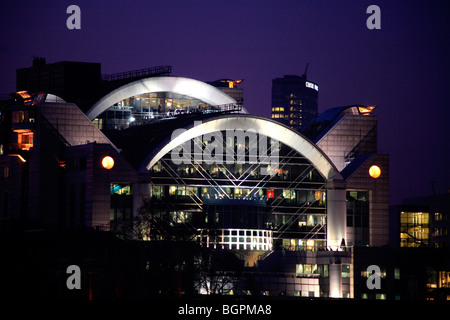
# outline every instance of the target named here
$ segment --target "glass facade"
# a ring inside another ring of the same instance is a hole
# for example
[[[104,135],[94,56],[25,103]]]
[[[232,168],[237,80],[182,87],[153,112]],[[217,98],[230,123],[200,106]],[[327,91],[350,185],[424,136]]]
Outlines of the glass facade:
[[[203,229],[199,239],[202,245],[212,248],[228,249],[233,250],[252,250],[267,251],[272,249],[272,230],[250,229],[217,229],[213,231],[205,229]]]
[[[427,287],[429,291],[433,289],[448,288],[450,288],[450,271],[434,270],[428,270],[427,273]]]
[[[408,212],[402,211],[400,214],[400,247],[412,247],[427,246],[429,245],[430,229],[429,213],[425,212]]]
[[[347,220],[347,231],[349,234],[349,245],[354,246],[365,246],[369,245],[370,241],[369,224],[369,193],[366,191],[346,191]]]
[[[211,110],[211,106],[197,99],[184,95],[167,92],[153,92],[130,97],[123,100],[111,107],[94,120],[94,124],[101,129],[124,129],[132,125],[142,124],[154,121],[163,118],[180,115],[200,112],[204,112],[207,110]]]
[[[249,138],[244,141],[233,140],[234,150],[242,147],[246,152],[245,157],[246,161],[230,161],[216,162],[197,160],[196,155],[208,146],[209,141],[195,138],[190,141],[189,159],[180,164],[175,164],[172,160],[170,151],[149,170],[152,176],[151,197],[160,201],[161,205],[168,203],[182,211],[190,213],[187,222],[197,229],[214,230],[213,235],[205,231],[200,240],[204,243],[226,244],[238,249],[255,249],[266,250],[276,246],[291,250],[317,250],[326,247],[326,201],[325,180],[308,160],[300,154],[282,143],[278,144],[279,163],[277,168],[271,167],[270,174],[266,174],[271,164],[263,161],[249,161],[249,148],[254,142]],[[239,231],[235,240],[224,238],[229,230]],[[230,147],[230,141],[223,140],[223,159],[226,159],[225,151]],[[214,241],[215,236],[223,237]],[[255,246],[256,242],[265,246]],[[258,134],[252,138],[260,139]],[[221,132],[224,137],[227,132]]]
[[[289,75],[282,78],[277,78],[272,81],[272,110],[271,118],[296,130],[300,130],[317,116],[318,104],[318,87],[317,85],[307,81],[305,76],[300,77],[300,76]]]
[[[110,230],[120,237],[128,237],[131,232],[133,224],[132,213],[132,197],[131,188],[130,184],[115,183],[111,183],[110,186],[111,201],[110,202]]]

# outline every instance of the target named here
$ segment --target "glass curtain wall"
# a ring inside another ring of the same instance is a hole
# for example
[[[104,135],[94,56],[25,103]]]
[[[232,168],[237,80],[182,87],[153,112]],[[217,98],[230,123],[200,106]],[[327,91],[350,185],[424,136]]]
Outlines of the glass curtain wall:
[[[185,95],[181,95],[168,92],[153,92],[130,97],[119,102],[100,115],[93,123],[101,123],[102,129],[124,129],[132,125],[142,124],[154,121],[163,118],[206,111],[211,108],[209,105],[197,99]]]
[[[274,247],[283,247],[288,250],[319,250],[326,247],[326,203],[325,180],[308,160],[300,154],[282,143],[276,144],[278,148],[279,160],[276,167],[258,157],[258,161],[250,161],[250,147],[256,144],[249,136],[243,145],[239,145],[243,141],[223,139],[223,162],[214,161],[209,163],[198,157],[212,141],[198,137],[183,145],[191,151],[182,163],[175,164],[169,152],[150,169],[152,180],[151,196],[159,205],[172,208],[170,214],[175,215],[180,211],[189,213],[183,223],[190,223],[195,229],[210,230],[219,230],[221,235],[223,229],[270,230],[270,237]],[[235,151],[239,148],[245,149],[245,160],[238,164],[236,152],[234,154],[234,161],[225,161],[230,148]],[[269,145],[274,146],[269,137],[265,137]],[[222,132],[222,137],[226,136],[227,132]],[[252,139],[260,139],[258,134]]]

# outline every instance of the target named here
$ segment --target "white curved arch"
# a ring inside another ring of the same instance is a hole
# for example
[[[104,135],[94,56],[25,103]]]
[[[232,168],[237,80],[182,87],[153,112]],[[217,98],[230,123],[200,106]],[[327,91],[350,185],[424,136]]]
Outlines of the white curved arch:
[[[88,111],[86,115],[91,121],[111,106],[123,100],[133,96],[153,92],[170,92],[182,95],[186,95],[200,100],[211,105],[220,105],[237,103],[237,101],[220,90],[213,86],[198,80],[188,78],[164,76],[165,77],[152,77],[138,80],[127,84],[114,90],[103,97],[92,106]],[[244,109],[243,113],[247,113]]]
[[[231,129],[234,130],[254,130],[259,133],[274,138],[295,150],[308,159],[322,175],[325,179],[341,178],[340,173],[328,158],[317,146],[300,134],[274,121],[254,116],[243,115],[241,116],[233,116],[216,118],[212,120],[198,124],[175,137],[158,150],[156,154],[147,161],[146,169],[148,170],[159,160],[166,154],[179,145],[189,140],[202,135],[214,132]]]

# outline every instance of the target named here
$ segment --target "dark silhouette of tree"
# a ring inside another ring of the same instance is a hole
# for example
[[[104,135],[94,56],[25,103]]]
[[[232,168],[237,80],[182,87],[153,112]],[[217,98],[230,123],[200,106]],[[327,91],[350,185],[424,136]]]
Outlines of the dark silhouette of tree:
[[[165,199],[159,199],[152,197],[153,198],[145,199],[141,207],[139,208],[137,217],[135,217],[133,231],[134,235],[137,240],[155,240],[178,241],[193,241],[199,232],[191,225],[189,218],[180,219],[179,215],[185,214],[177,210],[173,202],[168,201]]]
[[[196,257],[194,278],[196,286],[196,290],[200,293],[210,295],[218,295],[229,294],[232,289],[234,294],[239,294],[242,290],[242,282],[243,262],[237,258],[234,252],[228,250],[218,249],[211,249],[205,248],[200,255]]]

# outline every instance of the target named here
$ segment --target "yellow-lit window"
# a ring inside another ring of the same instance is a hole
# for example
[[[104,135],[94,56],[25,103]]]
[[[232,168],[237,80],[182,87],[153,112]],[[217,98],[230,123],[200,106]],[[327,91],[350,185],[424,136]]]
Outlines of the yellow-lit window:
[[[33,133],[19,133],[18,136],[18,142],[20,149],[24,150],[28,150],[33,147]]]
[[[402,211],[400,218],[400,243],[401,247],[417,247],[423,245],[427,245],[429,240],[429,213],[423,212],[406,212]]]
[[[283,189],[283,197],[287,199],[295,199],[295,190],[285,189]]]
[[[438,281],[439,279],[438,287],[441,288],[450,288],[450,272],[446,271],[439,271]]]

